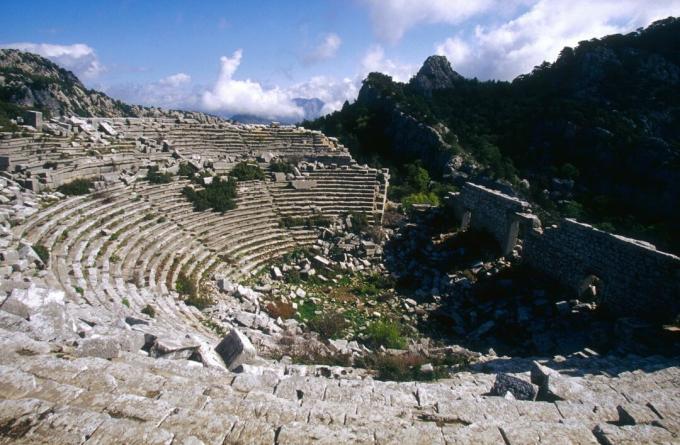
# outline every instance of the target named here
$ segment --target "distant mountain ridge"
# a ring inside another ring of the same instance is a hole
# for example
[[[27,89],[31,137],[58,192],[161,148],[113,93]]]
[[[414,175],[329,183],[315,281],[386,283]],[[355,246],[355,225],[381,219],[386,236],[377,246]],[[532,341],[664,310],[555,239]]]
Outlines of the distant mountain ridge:
[[[554,63],[542,63],[531,72],[508,82],[466,79],[456,73],[443,56],[429,57],[416,76],[404,85],[381,73],[371,73],[364,81],[356,102],[305,125],[339,138],[358,158],[399,167],[419,159],[435,175],[449,174],[458,182],[470,178],[521,194],[534,202],[551,215],[571,216],[595,223],[604,228],[651,241],[665,249],[680,253],[680,118],[680,20],[672,17],[654,23],[644,29],[624,35],[613,35],[581,42],[574,48],[564,48]]]
[[[208,115],[198,112],[184,112],[165,110],[158,108],[127,104],[94,90],[88,89],[73,73],[38,55],[13,49],[0,49],[0,119],[6,120],[26,109],[34,109],[42,111],[48,115],[66,115],[114,117],[130,116],[139,117],[153,117],[182,115],[202,120],[208,119]]]

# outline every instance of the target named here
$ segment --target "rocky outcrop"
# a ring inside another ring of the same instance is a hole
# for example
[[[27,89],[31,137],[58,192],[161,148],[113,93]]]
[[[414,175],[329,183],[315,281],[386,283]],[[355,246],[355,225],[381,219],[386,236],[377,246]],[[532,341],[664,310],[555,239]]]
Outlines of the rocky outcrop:
[[[411,79],[410,83],[414,88],[427,96],[431,96],[433,91],[439,89],[454,88],[456,81],[463,80],[462,76],[453,70],[446,56],[434,55],[427,58],[415,77]]]

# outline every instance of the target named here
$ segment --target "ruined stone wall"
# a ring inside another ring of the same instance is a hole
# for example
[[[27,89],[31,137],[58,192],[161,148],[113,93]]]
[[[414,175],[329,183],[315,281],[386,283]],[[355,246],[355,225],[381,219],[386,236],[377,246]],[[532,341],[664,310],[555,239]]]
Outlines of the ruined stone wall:
[[[638,316],[659,321],[670,321],[680,313],[680,260],[677,256],[659,251],[651,244],[605,232],[571,219],[564,219],[560,225],[542,229],[539,219],[530,213],[530,205],[518,199],[476,184],[466,183],[461,192],[451,195],[453,207],[460,214],[463,228],[483,229],[491,233],[501,244],[504,253],[508,253],[517,243],[518,235],[523,238],[522,258],[525,263],[573,290],[575,295],[579,294],[594,276],[600,281],[597,287],[598,298],[605,309],[617,316]]]
[[[516,243],[518,228],[518,221],[516,214],[526,211],[529,207],[528,203],[483,186],[467,182],[463,187],[458,197],[458,210],[461,214],[463,228],[481,229],[491,233],[500,243],[503,254],[508,254]]]
[[[533,268],[543,272],[577,292],[581,291],[585,280],[595,275],[600,281],[597,287],[599,300],[606,309],[615,315],[634,315],[662,321],[672,320],[680,311],[680,258],[657,250],[651,244],[608,233],[571,219],[564,219],[558,227],[550,227],[543,230],[532,228],[525,231],[522,255],[524,261]]]

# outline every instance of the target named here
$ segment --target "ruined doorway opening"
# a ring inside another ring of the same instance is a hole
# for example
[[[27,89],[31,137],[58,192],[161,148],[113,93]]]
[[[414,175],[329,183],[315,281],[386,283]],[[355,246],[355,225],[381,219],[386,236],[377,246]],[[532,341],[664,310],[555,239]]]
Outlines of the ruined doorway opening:
[[[505,235],[503,241],[501,245],[502,255],[505,256],[511,253],[516,245],[517,244],[520,231],[520,221],[515,218],[507,227]]]
[[[462,212],[460,227],[460,231],[465,231],[469,229],[472,214],[471,211],[466,209]]]

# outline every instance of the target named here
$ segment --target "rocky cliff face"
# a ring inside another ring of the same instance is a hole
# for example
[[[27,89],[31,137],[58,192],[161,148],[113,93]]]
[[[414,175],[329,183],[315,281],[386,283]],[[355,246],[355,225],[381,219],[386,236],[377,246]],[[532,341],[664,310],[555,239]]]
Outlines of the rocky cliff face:
[[[86,88],[73,73],[38,55],[11,49],[1,49],[0,54],[0,104],[23,108],[38,109],[52,116],[63,115],[77,115],[85,117],[97,116],[106,117],[120,117],[125,116],[148,117],[175,116],[178,112],[171,112],[157,108],[129,105],[114,99],[103,93]],[[208,117],[202,113],[182,112],[184,116],[204,120]]]

